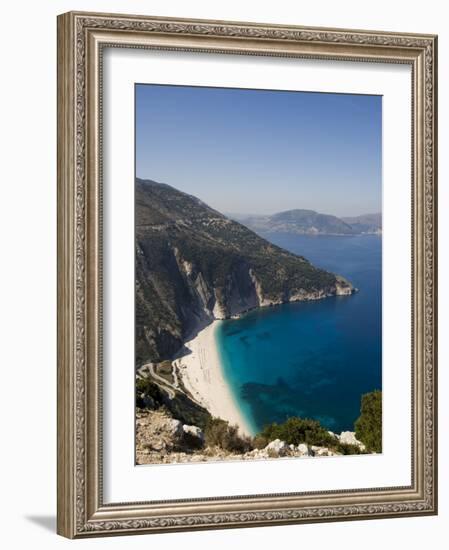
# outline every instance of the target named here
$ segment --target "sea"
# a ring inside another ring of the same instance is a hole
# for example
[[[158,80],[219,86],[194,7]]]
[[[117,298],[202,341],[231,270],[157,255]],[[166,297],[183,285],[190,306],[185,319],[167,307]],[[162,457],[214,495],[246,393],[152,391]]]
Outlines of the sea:
[[[316,266],[346,277],[360,291],[350,296],[331,297],[317,301],[292,303],[252,310],[238,319],[222,321],[217,328],[216,339],[223,370],[237,404],[254,434],[262,430],[264,426],[273,422],[280,423],[293,416],[317,419],[329,430],[339,433],[345,430],[354,430],[354,423],[360,413],[361,395],[382,387],[382,237],[375,235],[347,236],[310,236],[274,233],[263,235],[267,240],[292,252],[304,256]]]

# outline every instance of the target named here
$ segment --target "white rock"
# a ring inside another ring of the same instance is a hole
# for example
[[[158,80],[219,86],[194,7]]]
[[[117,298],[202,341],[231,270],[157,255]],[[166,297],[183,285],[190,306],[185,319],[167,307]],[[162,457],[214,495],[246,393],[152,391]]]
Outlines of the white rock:
[[[340,441],[341,443],[355,445],[356,443],[355,432],[345,431],[340,433]]]
[[[302,443],[297,446],[297,451],[299,452],[301,456],[310,456],[310,451],[308,445],[304,443]]]
[[[341,443],[350,445],[354,445],[358,447],[363,451],[366,448],[364,444],[358,440],[357,440],[355,436],[355,432],[345,431],[340,433],[340,437],[339,439]]]
[[[166,448],[165,442],[161,440],[156,440],[150,444],[152,449],[155,451],[161,451]]]
[[[182,428],[184,433],[188,434],[197,438],[203,442],[204,442],[204,434],[202,430],[198,426],[190,425],[186,425],[184,424]]]
[[[176,438],[182,437],[183,433],[183,427],[182,422],[176,419],[170,419],[168,423],[167,429],[172,436]]]
[[[273,453],[279,456],[284,456],[288,454],[289,450],[289,446],[285,442],[278,439],[275,440],[270,442],[265,448],[266,452]]]
[[[322,448],[318,448],[315,454],[317,456],[329,456],[329,449],[324,447],[320,447]]]

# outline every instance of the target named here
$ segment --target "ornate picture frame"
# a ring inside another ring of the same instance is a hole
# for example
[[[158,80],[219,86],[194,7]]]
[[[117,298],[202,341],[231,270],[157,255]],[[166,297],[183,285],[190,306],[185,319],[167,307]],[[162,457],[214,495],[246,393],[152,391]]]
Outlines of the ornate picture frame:
[[[428,515],[437,514],[437,204],[437,36],[429,35],[271,25],[248,23],[179,19],[124,15],[69,12],[58,17],[58,512],[57,529],[59,534],[71,538],[112,535],[255,526]],[[102,126],[102,56],[105,48],[130,48],[262,56],[389,63],[410,65],[412,77],[412,170],[412,266],[412,348],[411,352],[412,384],[410,391],[412,406],[411,485],[396,487],[271,494],[228,496],[201,499],[153,500],[150,493],[146,502],[104,503],[103,461],[102,356],[103,304],[102,224],[103,192]]]

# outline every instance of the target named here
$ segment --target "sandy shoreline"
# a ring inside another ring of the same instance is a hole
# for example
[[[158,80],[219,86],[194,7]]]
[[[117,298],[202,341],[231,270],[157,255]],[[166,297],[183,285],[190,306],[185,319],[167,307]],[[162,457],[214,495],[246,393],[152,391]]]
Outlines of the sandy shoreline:
[[[212,416],[221,418],[239,426],[241,433],[250,435],[251,431],[248,425],[232,395],[231,391],[223,373],[215,337],[215,332],[220,321],[216,320],[199,332],[195,338],[184,345],[192,352],[174,361],[185,388],[189,391],[196,401],[208,410]]]

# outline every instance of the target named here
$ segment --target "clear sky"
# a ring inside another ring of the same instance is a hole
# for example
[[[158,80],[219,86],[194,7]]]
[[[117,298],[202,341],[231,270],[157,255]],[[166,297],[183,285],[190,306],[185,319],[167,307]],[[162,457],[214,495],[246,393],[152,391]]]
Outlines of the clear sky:
[[[382,96],[272,91],[138,84],[136,88],[136,176],[165,183],[199,198],[214,208],[225,213],[269,214],[295,208],[305,208],[339,216],[381,212],[381,156]]]

